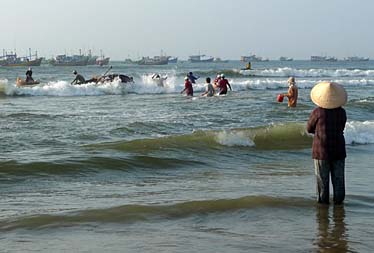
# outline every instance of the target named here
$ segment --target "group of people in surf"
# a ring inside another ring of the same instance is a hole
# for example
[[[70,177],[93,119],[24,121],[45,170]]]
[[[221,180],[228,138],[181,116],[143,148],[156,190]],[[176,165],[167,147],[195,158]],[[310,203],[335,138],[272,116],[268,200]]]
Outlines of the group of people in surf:
[[[106,73],[100,76],[95,76],[90,79],[87,80],[80,74],[75,70],[73,72],[74,76],[75,74],[75,79],[70,83],[73,85],[78,85],[90,83],[101,83],[112,82],[116,80],[121,81],[119,82],[126,83],[133,82],[133,77],[130,77],[126,75],[120,74],[111,74],[107,75],[107,74],[112,68],[112,66],[105,72]]]
[[[211,82],[211,78],[209,77],[206,78],[205,83],[206,87],[205,91],[200,95],[210,97],[216,95],[214,94],[223,95],[227,94],[228,88],[232,90],[231,86],[228,80],[226,79],[224,74],[218,74],[216,78],[213,82],[213,85]],[[184,79],[184,89],[180,92],[181,94],[185,93],[188,96],[193,96],[194,91],[193,86],[199,78],[192,73],[194,72],[189,72]],[[159,74],[153,74],[151,79],[155,82],[158,87],[164,87],[167,76],[163,76]]]
[[[205,83],[206,88],[205,91],[200,95],[203,96],[211,97],[216,94],[219,95],[223,95],[227,94],[228,88],[232,91],[232,88],[228,80],[226,79],[224,74],[218,74],[216,78],[214,80],[212,85],[211,80],[210,76],[206,78]],[[185,93],[188,96],[193,96],[193,85],[191,84],[195,84],[199,77],[194,76],[192,72],[191,73],[190,71],[184,79],[184,88],[181,92],[181,94]]]

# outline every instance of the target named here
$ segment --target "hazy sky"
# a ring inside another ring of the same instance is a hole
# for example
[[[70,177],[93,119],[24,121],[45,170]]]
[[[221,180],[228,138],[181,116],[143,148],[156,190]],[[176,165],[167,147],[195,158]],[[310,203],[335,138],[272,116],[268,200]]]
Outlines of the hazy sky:
[[[374,0],[190,0],[186,1],[178,0],[0,0],[1,11],[0,20],[1,25],[0,42],[0,49],[12,50],[16,48],[19,55],[27,53],[29,46],[41,55],[49,58],[53,55],[64,53],[78,53],[79,48],[86,51],[90,48],[97,52],[101,49],[113,59],[122,60],[130,56],[134,58],[145,55],[159,55],[162,50],[169,55],[174,55],[183,58],[199,52],[217,57],[235,59],[252,52],[264,57],[275,58],[282,56],[289,56],[299,59],[308,58],[312,55],[330,55],[341,57],[356,55],[374,57],[374,34],[372,26],[374,22]]]

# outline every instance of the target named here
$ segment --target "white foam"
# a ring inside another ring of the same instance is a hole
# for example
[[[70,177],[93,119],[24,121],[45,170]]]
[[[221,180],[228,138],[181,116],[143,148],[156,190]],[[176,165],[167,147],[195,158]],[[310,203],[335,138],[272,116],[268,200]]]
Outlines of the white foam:
[[[230,132],[224,131],[216,134],[215,138],[218,143],[225,146],[239,146],[254,147],[255,145],[255,143],[247,136],[245,136],[243,132]]]
[[[374,70],[349,69],[297,69],[286,67],[284,68],[264,69],[240,70],[235,70],[239,73],[245,75],[252,75],[266,77],[287,77],[291,76],[302,77],[374,77]]]
[[[3,94],[7,94],[5,93],[8,82],[8,80],[6,79],[0,79],[0,93]]]
[[[374,121],[366,121],[362,122],[356,121],[351,121],[346,123],[345,134],[346,145],[361,144],[373,144],[374,142]]]
[[[252,78],[249,80],[237,79],[229,80],[234,89],[238,91],[238,90],[257,89],[263,90],[267,89],[271,89],[288,88],[287,79],[283,80],[269,78],[265,78],[259,79]],[[329,80],[329,81],[336,82],[344,86],[359,87],[369,86],[374,85],[374,79],[367,79],[363,78],[361,79],[352,79],[348,80],[340,79]],[[317,80],[309,80],[297,79],[296,82],[297,86],[301,89],[306,89],[314,87],[314,85],[318,83],[326,80],[321,79]]]
[[[118,81],[113,82],[104,84],[99,84],[91,83],[79,85],[72,85],[65,81],[59,81],[55,82],[50,82],[46,84],[41,84],[31,87],[18,87],[14,84],[8,84],[5,91],[7,95],[18,95],[41,96],[88,96],[111,95],[118,95],[123,94],[127,92],[129,88],[127,84],[123,84]]]

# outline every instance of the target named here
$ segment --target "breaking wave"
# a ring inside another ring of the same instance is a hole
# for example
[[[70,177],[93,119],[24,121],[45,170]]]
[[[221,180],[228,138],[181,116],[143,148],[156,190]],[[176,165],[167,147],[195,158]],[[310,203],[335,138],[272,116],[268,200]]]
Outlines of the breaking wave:
[[[131,141],[125,141],[110,143],[105,143],[90,145],[93,148],[105,148],[118,150],[133,153],[149,153],[154,151],[183,150],[198,150],[218,149],[223,146],[230,147],[244,147],[262,150],[289,150],[311,148],[312,136],[306,133],[305,124],[299,123],[287,123],[253,128],[237,129],[218,131],[209,130],[205,131],[200,130],[186,135],[167,136],[153,139],[139,139]],[[366,121],[364,122],[352,121],[347,123],[345,131],[346,145],[360,144],[374,144],[374,121]]]
[[[316,77],[314,78],[323,77],[330,77],[334,78],[341,77],[374,77],[374,70],[358,69],[298,69],[286,67],[284,68],[264,69],[242,70],[236,70],[236,72],[242,75],[247,76],[270,77],[286,77],[293,76],[301,78],[304,77]]]
[[[283,89],[288,87],[287,80],[283,80],[268,78],[262,79],[250,79],[246,80],[240,79],[236,79],[230,80],[234,89],[236,90],[240,90],[257,89],[261,90],[270,89],[278,89],[283,88]],[[338,79],[328,80],[331,81],[336,82],[344,86],[351,87],[361,87],[370,86],[374,85],[374,79],[367,79],[364,78],[360,79],[349,79],[351,80]],[[297,79],[297,86],[301,89],[308,89],[314,87],[315,84],[326,80],[321,79],[313,80]]]
[[[362,122],[356,121],[350,121],[352,122],[347,122],[345,130],[345,136],[346,144],[350,145],[359,144],[373,144],[374,142],[374,121],[366,121]]]

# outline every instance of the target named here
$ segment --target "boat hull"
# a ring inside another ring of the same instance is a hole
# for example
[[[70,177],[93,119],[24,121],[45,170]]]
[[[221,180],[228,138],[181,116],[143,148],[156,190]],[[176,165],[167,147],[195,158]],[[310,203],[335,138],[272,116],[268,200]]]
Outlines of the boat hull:
[[[210,58],[212,59],[206,59],[200,60],[190,59],[189,61],[192,63],[207,63],[215,61],[214,60],[214,58]]]
[[[50,61],[50,64],[54,66],[87,66],[87,60],[82,61],[66,62],[61,62],[53,61],[54,60]]]
[[[27,82],[21,78],[19,76],[16,80],[16,86],[19,87],[32,87],[37,85],[41,83],[39,81]]]

